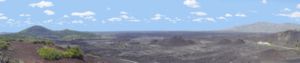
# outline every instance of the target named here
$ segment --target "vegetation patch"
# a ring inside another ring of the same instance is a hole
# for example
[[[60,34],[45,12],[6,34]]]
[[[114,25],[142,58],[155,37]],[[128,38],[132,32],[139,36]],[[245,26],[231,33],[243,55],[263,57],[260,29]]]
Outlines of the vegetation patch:
[[[51,47],[42,47],[44,48],[40,48],[38,51],[38,55],[45,59],[50,60],[55,60],[63,58],[62,57],[62,51],[59,50]]]
[[[7,49],[9,45],[8,42],[8,40],[4,38],[0,38],[0,49]]]
[[[45,47],[39,49],[38,52],[39,56],[40,56],[45,59],[48,60],[57,60],[63,58],[76,58],[81,59],[83,58],[83,54],[80,48],[78,47],[70,47],[68,48],[64,51],[58,49],[53,47],[49,47],[45,46]]]
[[[83,56],[83,54],[80,48],[78,47],[70,47],[65,51],[63,52],[63,56],[66,58],[80,58],[80,60]]]

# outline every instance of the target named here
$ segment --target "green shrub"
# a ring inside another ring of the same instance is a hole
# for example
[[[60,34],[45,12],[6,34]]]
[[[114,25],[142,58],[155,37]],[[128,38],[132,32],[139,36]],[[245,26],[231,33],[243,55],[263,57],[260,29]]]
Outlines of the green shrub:
[[[56,60],[62,58],[62,54],[63,52],[57,49],[49,47],[42,47],[44,48],[40,48],[38,51],[38,55],[45,59],[50,60]]]
[[[44,48],[40,48],[38,51],[39,56],[40,56],[45,59],[48,60],[57,60],[63,58],[75,58],[82,59],[83,55],[83,54],[79,47],[71,47],[65,50],[66,51],[61,51],[55,48],[49,47],[42,47]]]
[[[0,40],[0,49],[7,49],[8,45],[8,43],[6,41]]]
[[[54,44],[52,41],[48,40],[36,40],[38,41],[33,41],[34,44],[41,44],[49,46],[55,45]]]
[[[72,47],[68,48],[65,52],[64,50],[64,57],[69,58],[82,58],[83,56],[83,54],[80,48],[78,47]]]

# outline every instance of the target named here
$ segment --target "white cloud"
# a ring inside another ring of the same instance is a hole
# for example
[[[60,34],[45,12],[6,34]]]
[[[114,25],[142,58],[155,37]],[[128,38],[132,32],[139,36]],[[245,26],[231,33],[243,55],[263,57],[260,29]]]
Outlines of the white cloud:
[[[88,20],[94,21],[98,20],[94,17],[96,14],[97,13],[90,11],[87,11],[83,12],[73,12],[72,11],[71,16],[75,16]]]
[[[203,20],[203,18],[198,18],[191,20],[194,21],[199,22]]]
[[[84,12],[75,12],[71,13],[72,16],[85,17],[86,17],[97,15],[93,12],[91,11],[86,11]]]
[[[0,13],[0,20],[8,20],[9,18],[2,13]]]
[[[297,3],[297,8],[300,9],[300,2],[298,5]]]
[[[192,20],[192,21],[199,22],[215,22],[216,21],[215,18],[209,17],[205,17],[207,18],[197,18]]]
[[[0,0],[0,2],[5,2],[7,0]]]
[[[187,6],[187,7],[194,8],[199,8],[200,6],[197,1],[198,0],[185,0],[183,4]]]
[[[233,15],[229,13],[227,13],[226,12],[225,17],[233,17]]]
[[[284,16],[292,18],[300,18],[300,12],[296,11],[295,12],[289,13],[280,13],[279,16]]]
[[[112,17],[114,18],[110,18],[107,20],[113,22],[118,21],[122,21],[122,19],[117,17]]]
[[[269,2],[266,0],[262,0],[263,5],[264,4],[267,4]]]
[[[176,23],[182,20],[183,19],[181,19],[177,17],[166,17],[163,19],[172,23]]]
[[[176,23],[180,21],[182,21],[182,19],[178,17],[170,17],[163,15],[159,13],[155,13],[157,14],[154,14],[153,18],[152,16],[150,20],[157,21],[167,21],[172,23]]]
[[[85,23],[81,20],[74,20],[70,23],[77,24],[82,24]]]
[[[247,17],[247,15],[243,13],[238,13],[236,14],[235,15],[235,16],[240,17]]]
[[[151,19],[152,20],[156,20],[154,21],[161,20],[162,19],[162,15],[158,13],[154,15]]]
[[[18,16],[25,17],[30,17],[32,15],[30,14],[23,13]]]
[[[207,16],[207,13],[199,11],[200,12],[191,12],[191,14],[198,16]]]
[[[292,11],[292,10],[288,8],[284,8],[283,10],[284,12],[288,12]]]
[[[29,6],[34,7],[45,8],[54,6],[54,4],[52,2],[48,1],[39,1],[41,2],[33,3],[29,4]]]
[[[140,22],[140,20],[136,19],[131,19],[133,20],[129,20],[127,21],[134,22]]]
[[[5,16],[0,16],[0,20],[7,20],[9,18]]]
[[[122,11],[121,10],[120,14],[128,14],[128,12]]]
[[[217,19],[222,20],[226,20],[227,18],[222,16],[221,17],[217,17]]]
[[[65,15],[62,17],[66,18],[69,18],[69,15]]]
[[[204,19],[208,20],[206,21],[212,22],[216,21],[214,18],[208,17]]]
[[[51,23],[55,21],[52,19],[48,19],[50,20],[45,20],[44,23]]]
[[[122,14],[124,15],[120,15],[120,18],[126,19],[130,19],[130,17],[126,14]]]
[[[133,16],[129,16],[128,14],[130,13],[123,11],[121,11],[119,16],[110,18],[106,20],[113,22],[118,21],[124,21],[135,22],[139,22],[141,21]]]
[[[54,11],[50,10],[46,10],[43,12],[47,15],[54,15],[56,13]]]

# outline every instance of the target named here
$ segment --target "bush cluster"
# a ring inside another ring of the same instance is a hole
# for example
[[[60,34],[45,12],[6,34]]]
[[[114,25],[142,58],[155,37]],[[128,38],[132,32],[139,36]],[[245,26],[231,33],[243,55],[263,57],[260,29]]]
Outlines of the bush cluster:
[[[7,49],[8,47],[8,43],[6,42],[0,41],[0,49]]]
[[[40,48],[38,51],[38,54],[43,58],[47,60],[55,60],[63,58],[76,58],[81,59],[83,56],[83,54],[79,47],[72,47],[68,48],[64,51],[62,51],[52,47],[42,47],[44,48]]]
[[[67,58],[82,58],[83,55],[81,49],[78,47],[69,47],[65,52],[64,50],[63,56]]]
[[[0,40],[0,49],[7,49],[9,44],[8,43],[8,42],[4,40]]]
[[[49,46],[55,45],[54,44],[52,41],[48,40],[36,40],[38,41],[33,41],[33,44],[41,44]]]
[[[51,47],[42,47],[44,48],[40,48],[38,51],[38,55],[45,59],[50,60],[56,60],[62,58],[62,53],[61,55],[62,51],[59,50]]]

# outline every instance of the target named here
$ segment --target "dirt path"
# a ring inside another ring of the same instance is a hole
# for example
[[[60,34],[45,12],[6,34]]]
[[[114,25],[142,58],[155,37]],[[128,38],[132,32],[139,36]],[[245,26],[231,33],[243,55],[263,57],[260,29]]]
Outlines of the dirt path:
[[[25,43],[21,42],[11,42],[10,45],[10,49],[12,49],[13,53],[13,57],[20,60],[23,63],[87,63],[82,60],[78,59],[63,59],[52,61],[45,60],[40,57],[37,52],[38,49],[42,47],[42,45],[40,44]]]
[[[38,48],[42,47],[42,45],[33,44],[29,43],[15,42],[11,42],[10,45],[10,50],[11,48],[14,53],[13,56],[14,57],[18,59],[19,59],[25,63],[43,63],[43,59],[42,59],[38,56],[37,52],[36,52]]]

